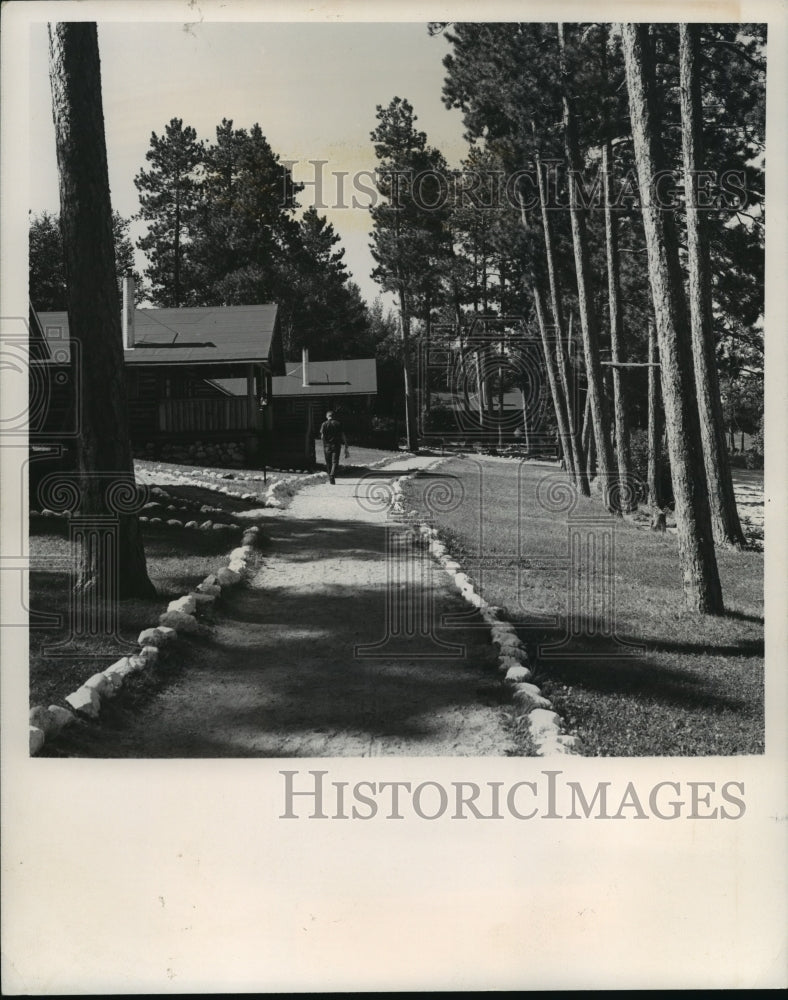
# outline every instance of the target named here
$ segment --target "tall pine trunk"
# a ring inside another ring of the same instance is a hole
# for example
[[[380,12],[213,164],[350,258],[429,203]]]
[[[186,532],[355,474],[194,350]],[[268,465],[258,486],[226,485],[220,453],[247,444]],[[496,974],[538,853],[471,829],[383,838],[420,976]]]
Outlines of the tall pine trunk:
[[[401,326],[403,350],[403,376],[405,396],[406,436],[406,446],[408,451],[416,453],[418,448],[416,425],[417,415],[416,404],[412,384],[410,332],[410,314],[405,291],[400,287],[399,293]]]
[[[544,238],[545,255],[552,310],[555,328],[556,358],[560,388],[563,394],[568,422],[568,447],[565,452],[568,468],[580,492],[585,495],[590,495],[590,490],[584,466],[579,429],[574,411],[569,370],[563,342],[564,330],[564,321],[556,269],[554,246],[547,202],[545,181],[542,172],[540,156],[537,151],[534,158],[537,177]]]
[[[588,395],[586,395],[582,436],[582,443],[585,465],[585,469],[589,484],[595,478],[597,469],[596,462],[596,452],[595,441],[591,416],[590,399]]]
[[[533,298],[537,321],[545,359],[545,364],[549,387],[553,401],[559,437],[565,462],[569,453],[569,437],[570,431],[563,392],[561,388],[557,362],[552,347],[545,319],[543,290],[535,279],[533,286]]]
[[[633,137],[647,251],[649,275],[658,335],[662,387],[676,514],[679,548],[686,604],[699,612],[721,614],[724,608],[712,533],[707,489],[703,468],[703,455],[697,406],[693,397],[692,354],[689,333],[689,319],[679,258],[677,236],[672,215],[657,203],[651,185],[665,167],[655,96],[656,79],[647,24],[623,24],[622,34]]]
[[[82,428],[76,445],[82,496],[79,515],[97,524],[117,522],[117,560],[102,557],[102,553],[92,543],[83,545],[78,555],[77,590],[124,597],[149,597],[156,594],[149,578],[137,514],[122,512],[135,486],[127,410],[119,296],[115,272],[112,221],[104,130],[97,30],[95,22],[68,22],[49,26],[50,72],[59,177],[61,215],[67,283],[70,338],[80,345],[83,361],[81,377]],[[113,505],[111,485],[117,490]]]
[[[606,138],[602,147],[602,165],[604,188],[604,202],[608,287],[608,294],[611,346],[614,420],[618,471],[622,511],[633,511],[637,505],[634,493],[631,489],[631,471],[629,429],[621,381],[621,371],[616,365],[624,360],[621,350],[623,330],[620,289],[620,272],[617,223],[612,210],[612,153],[610,139]]]
[[[598,338],[598,326],[590,276],[590,263],[587,233],[583,211],[579,203],[577,188],[582,175],[582,165],[577,135],[577,127],[569,85],[566,57],[566,25],[558,24],[558,33],[561,56],[561,68],[564,138],[569,173],[570,213],[580,316],[591,414],[597,453],[597,465],[603,488],[606,506],[612,511],[618,509],[611,489],[613,461],[608,421],[603,393]]]
[[[714,346],[709,245],[706,221],[697,204],[697,172],[703,169],[702,105],[699,67],[700,55],[699,25],[682,23],[679,27],[680,43],[680,79],[683,161],[687,218],[687,235],[690,311],[696,392],[714,540],[719,544],[740,547],[745,543],[737,510],[726,443]]]
[[[661,462],[661,444],[663,431],[660,392],[660,380],[656,334],[653,319],[648,320],[648,418],[647,441],[647,484],[648,502],[652,519],[652,528],[657,527],[660,518],[665,518],[662,513],[663,499],[660,486],[662,473]]]

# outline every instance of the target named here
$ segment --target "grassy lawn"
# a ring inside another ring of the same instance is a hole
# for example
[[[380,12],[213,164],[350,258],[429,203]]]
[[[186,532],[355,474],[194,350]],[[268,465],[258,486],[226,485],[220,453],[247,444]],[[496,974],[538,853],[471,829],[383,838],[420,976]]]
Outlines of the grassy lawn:
[[[700,616],[685,610],[675,536],[655,534],[607,517],[597,501],[579,498],[571,517],[600,519],[592,530],[598,543],[603,525],[615,525],[615,557],[609,570],[576,562],[576,583],[597,593],[603,579],[614,585],[614,636],[599,634],[599,616],[586,598],[573,615],[568,614],[568,514],[546,511],[537,498],[536,489],[541,477],[560,475],[554,466],[469,458],[450,460],[436,474],[419,477],[408,484],[411,501],[425,512],[425,491],[436,475],[457,477],[465,493],[457,509],[435,514],[434,524],[485,600],[502,608],[527,645],[534,663],[535,681],[583,744],[587,756],[727,755],[764,752],[763,676],[763,554],[758,552],[717,552],[727,612],[723,617]],[[558,650],[544,648],[566,635],[569,641]],[[641,656],[621,644],[634,643],[644,647]]]
[[[104,669],[121,656],[136,651],[136,641],[141,629],[154,626],[169,601],[184,594],[221,565],[228,552],[240,543],[241,531],[204,532],[161,525],[142,525],[149,576],[159,592],[156,600],[126,600],[117,603],[117,639],[104,636],[87,636],[69,640],[69,605],[71,578],[62,563],[71,553],[66,521],[58,519],[34,519],[30,532],[30,553],[35,565],[41,567],[50,562],[53,568],[36,570],[30,573],[30,705],[64,704],[63,699],[83,683],[93,673]],[[35,624],[36,616],[55,613],[61,618],[60,624]],[[221,519],[228,523],[232,518],[228,515]],[[123,642],[131,644],[131,648],[123,648]]]

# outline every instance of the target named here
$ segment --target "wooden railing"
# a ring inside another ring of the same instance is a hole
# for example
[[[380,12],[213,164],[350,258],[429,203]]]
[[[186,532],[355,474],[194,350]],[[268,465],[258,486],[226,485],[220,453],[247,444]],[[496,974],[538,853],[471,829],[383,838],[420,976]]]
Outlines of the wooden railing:
[[[159,402],[159,432],[204,432],[232,430],[248,430],[252,425],[252,418],[249,411],[249,403],[246,397],[228,397],[221,398],[189,399],[167,399]]]

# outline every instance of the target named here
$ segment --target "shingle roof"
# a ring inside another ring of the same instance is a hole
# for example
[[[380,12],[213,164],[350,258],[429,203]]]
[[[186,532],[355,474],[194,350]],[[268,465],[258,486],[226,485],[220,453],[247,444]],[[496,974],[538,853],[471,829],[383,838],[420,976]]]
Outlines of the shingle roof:
[[[276,304],[242,306],[140,309],[135,309],[135,348],[124,351],[125,362],[130,365],[185,364],[193,365],[203,363],[259,361],[269,360],[278,308]],[[64,312],[38,313],[41,327],[52,354],[56,347],[60,363],[69,361],[69,339],[68,314]]]
[[[286,363],[286,375],[272,377],[272,393],[274,398],[316,396],[368,395],[377,393],[376,362],[374,358],[334,361],[308,362],[309,386],[302,385],[302,366],[300,362]],[[210,381],[229,395],[246,395],[246,379],[210,379]]]

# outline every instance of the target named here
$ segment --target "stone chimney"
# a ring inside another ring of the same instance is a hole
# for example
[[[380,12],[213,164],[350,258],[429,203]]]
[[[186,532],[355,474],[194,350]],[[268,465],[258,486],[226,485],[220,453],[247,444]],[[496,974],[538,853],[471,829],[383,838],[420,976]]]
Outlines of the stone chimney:
[[[132,350],[135,345],[135,284],[133,274],[128,271],[123,274],[122,285],[122,322],[123,344],[124,350]]]
[[[302,348],[302,387],[307,387],[310,385],[309,378],[309,353],[307,348]]]

